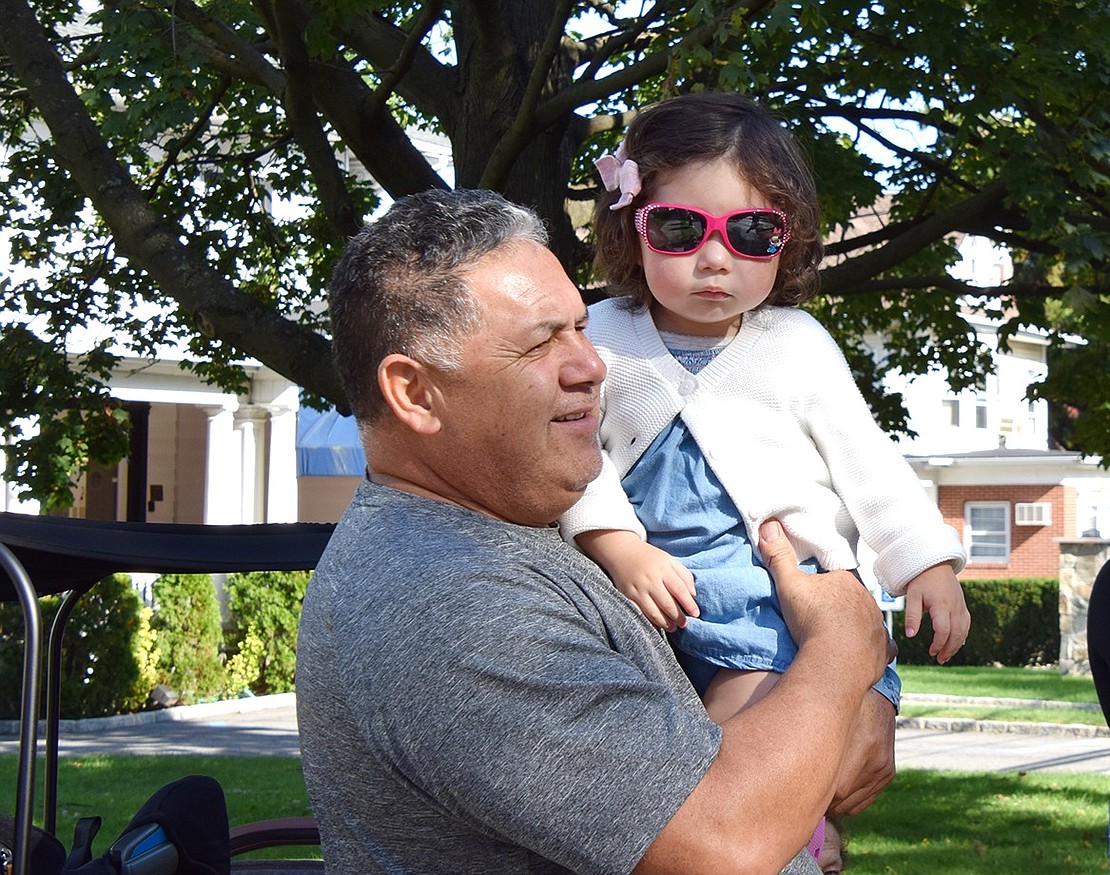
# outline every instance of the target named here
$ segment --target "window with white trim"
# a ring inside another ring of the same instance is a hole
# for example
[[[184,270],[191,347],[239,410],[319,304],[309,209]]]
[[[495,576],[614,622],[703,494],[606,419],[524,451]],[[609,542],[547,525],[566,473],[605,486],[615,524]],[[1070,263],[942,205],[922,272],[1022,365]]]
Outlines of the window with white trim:
[[[965,545],[967,549],[969,563],[1008,563],[1010,551],[1010,503],[1005,501],[965,502]]]

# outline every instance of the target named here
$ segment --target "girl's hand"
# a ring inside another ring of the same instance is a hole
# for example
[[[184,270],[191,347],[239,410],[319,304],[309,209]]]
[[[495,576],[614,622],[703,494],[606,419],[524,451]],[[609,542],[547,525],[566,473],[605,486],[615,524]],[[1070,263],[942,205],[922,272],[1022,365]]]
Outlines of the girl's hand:
[[[960,584],[950,565],[944,563],[928,569],[909,582],[905,596],[905,635],[912,638],[919,632],[923,612],[928,610],[934,634],[928,653],[941,664],[948,662],[963,645],[968,635],[971,620]]]
[[[639,607],[644,616],[656,627],[669,631],[684,627],[688,616],[697,617],[700,613],[695,599],[696,593],[693,574],[680,562],[664,551],[644,542],[635,533],[619,530],[584,532],[577,537],[578,546],[604,569],[619,590]]]

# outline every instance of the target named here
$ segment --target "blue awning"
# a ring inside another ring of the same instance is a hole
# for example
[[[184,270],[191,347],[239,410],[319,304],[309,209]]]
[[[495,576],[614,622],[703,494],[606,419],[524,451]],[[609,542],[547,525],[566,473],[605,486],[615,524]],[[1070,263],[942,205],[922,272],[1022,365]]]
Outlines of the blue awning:
[[[366,459],[359,437],[354,417],[341,415],[334,409],[319,411],[304,407],[298,410],[296,447],[297,455],[297,476],[363,476],[366,465]]]

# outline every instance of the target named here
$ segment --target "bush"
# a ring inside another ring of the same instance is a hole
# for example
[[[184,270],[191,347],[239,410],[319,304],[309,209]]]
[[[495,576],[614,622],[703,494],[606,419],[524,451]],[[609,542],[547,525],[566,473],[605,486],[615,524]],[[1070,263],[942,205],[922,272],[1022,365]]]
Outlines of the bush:
[[[153,586],[155,609],[151,627],[155,635],[158,680],[179,694],[181,705],[217,698],[224,690],[224,671],[220,653],[222,638],[220,615],[212,578],[205,574],[169,574],[158,577]]]
[[[150,610],[144,607],[126,575],[114,575],[101,581],[79,599],[69,620],[62,640],[60,705],[62,717],[71,718],[102,716],[141,709],[154,683]],[[20,717],[24,629],[22,613],[17,604],[0,605],[0,719],[16,719]],[[60,598],[44,597],[39,602],[43,614],[44,640],[60,604]]]
[[[1054,663],[1058,658],[1060,643],[1059,618],[1059,584],[1056,578],[1012,578],[1004,579],[961,581],[972,620],[970,633],[964,647],[950,660],[952,665],[986,666],[997,663],[1017,667]],[[895,639],[899,648],[898,661],[908,664],[928,664],[934,661],[927,653],[933,635],[930,621],[926,613],[920,632],[912,639],[905,638],[903,621],[895,622]]]
[[[235,694],[248,689],[254,694],[261,695],[292,691],[294,687],[297,633],[302,603],[310,576],[308,572],[281,572],[270,571],[233,574],[227,578],[228,609],[231,617],[227,636],[228,662],[228,691]]]
[[[142,604],[127,575],[113,575],[97,584],[77,602],[62,641],[61,717],[94,717],[141,710],[155,682],[153,640],[150,627],[151,611]]]

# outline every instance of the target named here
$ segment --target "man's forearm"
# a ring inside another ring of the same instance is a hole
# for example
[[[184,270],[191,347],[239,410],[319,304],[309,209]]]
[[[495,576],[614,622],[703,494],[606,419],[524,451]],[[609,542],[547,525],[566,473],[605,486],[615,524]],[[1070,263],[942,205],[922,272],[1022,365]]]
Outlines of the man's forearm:
[[[863,700],[874,679],[858,668],[852,669],[829,658],[837,643],[821,638],[802,646],[792,666],[766,697],[726,722],[720,753],[698,786],[645,857],[636,872],[777,873],[807,842],[831,800],[840,764]]]

